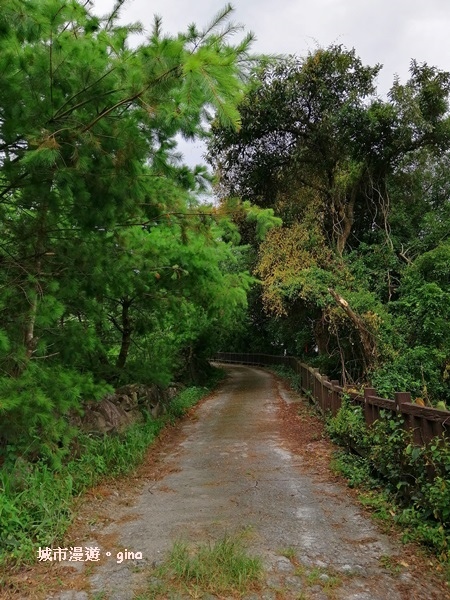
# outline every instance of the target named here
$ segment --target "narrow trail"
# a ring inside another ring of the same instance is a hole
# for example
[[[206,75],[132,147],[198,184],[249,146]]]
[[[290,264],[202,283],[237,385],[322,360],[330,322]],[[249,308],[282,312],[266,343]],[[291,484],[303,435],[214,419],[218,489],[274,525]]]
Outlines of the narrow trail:
[[[98,546],[103,554],[112,552],[98,563],[66,563],[66,573],[59,576],[64,590],[46,597],[55,600],[85,600],[89,599],[130,600],[143,588],[151,566],[158,563],[177,539],[196,541],[214,540],[226,533],[246,532],[249,551],[263,558],[266,571],[265,590],[247,598],[271,600],[302,598],[314,600],[382,600],[441,599],[447,597],[445,588],[424,569],[420,571],[405,558],[405,550],[395,539],[382,534],[354,500],[351,492],[328,471],[327,460],[319,451],[329,443],[311,435],[311,420],[306,417],[295,422],[299,397],[271,374],[260,369],[240,366],[227,366],[228,377],[218,390],[196,408],[173,439],[160,445],[138,475],[121,486],[98,488],[86,515],[81,511],[78,524],[71,533],[74,546]],[[116,561],[116,554],[125,550],[142,553],[142,559]],[[299,565],[307,575],[315,569],[316,577],[307,579],[294,574]],[[326,583],[333,575],[340,583],[329,590]],[[395,573],[386,566],[404,563]]]

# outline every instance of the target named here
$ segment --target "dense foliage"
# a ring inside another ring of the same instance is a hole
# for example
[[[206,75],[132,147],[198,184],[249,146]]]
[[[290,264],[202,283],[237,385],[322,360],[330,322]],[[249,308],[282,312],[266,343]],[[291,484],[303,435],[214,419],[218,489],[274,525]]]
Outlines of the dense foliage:
[[[403,85],[396,79],[386,100],[377,96],[375,82],[381,66],[365,66],[353,51],[335,45],[310,52],[306,57],[268,61],[253,75],[250,89],[239,106],[242,124],[238,131],[216,122],[209,146],[209,160],[218,173],[217,189],[223,206],[236,196],[271,209],[283,220],[283,227],[271,230],[263,242],[256,240],[246,224],[236,221],[244,238],[253,248],[251,267],[261,282],[261,293],[252,297],[248,321],[235,345],[240,349],[252,338],[249,334],[256,325],[257,337],[251,350],[287,351],[319,366],[323,372],[347,382],[373,382],[382,395],[406,388],[426,402],[450,401],[449,373],[450,357],[449,323],[450,215],[449,191],[450,127],[449,104],[450,74],[412,60],[409,80]]]
[[[237,128],[240,118],[236,106],[243,96],[251,35],[233,45],[229,39],[240,29],[229,21],[231,7],[226,7],[203,32],[192,25],[185,34],[163,35],[158,17],[148,38],[133,50],[128,38],[143,29],[141,25],[119,25],[120,0],[111,14],[101,19],[92,14],[88,3],[75,0],[5,0],[0,15],[0,305],[0,463],[8,452],[33,458],[50,457],[67,447],[72,433],[64,417],[71,410],[79,410],[83,400],[95,400],[119,383],[138,381],[165,385],[176,377],[198,380],[206,360],[246,308],[246,293],[253,280],[243,262],[238,233],[226,214],[197,200],[207,178],[205,167],[188,169],[175,153],[177,134],[189,138],[203,135],[212,115],[224,125]],[[245,217],[258,223],[271,213],[242,207]]]

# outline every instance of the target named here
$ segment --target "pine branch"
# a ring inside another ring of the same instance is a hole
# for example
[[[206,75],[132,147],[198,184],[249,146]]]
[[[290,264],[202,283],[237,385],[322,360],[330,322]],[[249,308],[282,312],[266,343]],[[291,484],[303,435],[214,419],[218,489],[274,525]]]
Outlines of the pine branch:
[[[113,26],[115,22],[119,15],[120,10],[124,4],[125,4],[126,0],[117,0],[112,12],[111,12],[109,16],[105,27],[105,31],[109,31]]]
[[[216,14],[210,23],[206,28],[200,35],[201,36],[200,40],[203,41],[208,35],[214,31],[221,22],[228,18],[233,11],[234,13],[234,9],[230,2],[226,6]]]
[[[1,198],[5,197],[8,193],[19,187],[18,182],[24,179],[28,174],[29,173],[25,172],[18,176],[16,180],[7,187],[5,188],[3,192],[0,193],[0,198]],[[14,162],[19,159],[18,157],[16,160],[11,162]]]
[[[85,133],[91,129],[98,122],[103,118],[121,106],[131,103],[137,99],[143,94],[151,87],[155,85],[166,78],[172,73],[177,72],[180,68],[179,64],[177,66],[170,69],[163,74],[152,81],[140,91],[120,101],[114,105],[108,108],[103,110],[93,121],[84,127],[81,131],[81,133]]]
[[[111,322],[122,335],[123,335],[123,330],[122,328],[113,315],[109,314],[108,317],[108,318]]]
[[[60,115],[58,117],[58,113],[68,104],[81,94],[85,93],[87,91],[94,86],[98,84],[116,69],[116,67],[112,67],[109,71],[106,72],[103,76],[98,79],[75,94],[65,102],[63,104],[57,111],[53,117],[47,122],[50,123],[54,121],[58,118],[65,116],[80,106],[86,103],[84,102],[79,104],[74,107],[69,109]]]
[[[50,90],[50,105],[53,112],[53,56],[53,32],[52,28],[50,33],[49,56],[49,68]]]
[[[162,31],[162,17],[159,15],[154,15],[154,21],[152,31],[152,37],[154,37],[157,39],[159,39],[161,35]]]
[[[66,110],[65,112],[58,116],[55,116],[47,123],[51,123],[61,119],[70,114],[76,110],[88,104],[94,100],[97,99],[103,98],[115,93],[120,92],[125,90],[125,88],[119,88],[110,90],[97,95],[93,97],[87,99]]]

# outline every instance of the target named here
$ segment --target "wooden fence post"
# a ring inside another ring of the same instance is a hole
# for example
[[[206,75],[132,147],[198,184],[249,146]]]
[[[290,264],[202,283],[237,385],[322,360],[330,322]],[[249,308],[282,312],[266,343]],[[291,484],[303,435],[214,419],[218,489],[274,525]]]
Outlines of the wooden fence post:
[[[402,404],[406,402],[411,402],[411,394],[408,392],[397,392],[394,394],[396,406],[397,411],[403,416],[404,422],[404,427],[410,429],[413,434],[413,440],[414,444],[419,446],[423,445],[424,439],[422,429],[422,425],[423,421],[420,419],[418,419],[412,414],[407,413],[405,414],[402,409]]]
[[[314,368],[316,369],[313,369],[314,373],[313,378],[314,376],[313,387],[313,394],[314,402],[320,406],[319,397],[319,387],[320,383],[318,378],[317,376],[321,377],[320,376],[320,371],[318,368]]]
[[[329,379],[329,378],[324,376],[323,379],[323,408],[324,414],[325,414],[330,411],[331,405],[331,383]]]
[[[373,424],[374,420],[373,410],[372,406],[368,400],[370,396],[376,396],[376,390],[373,388],[364,388],[364,413],[366,425],[369,426]]]
[[[401,413],[401,405],[405,402],[411,402],[411,394],[408,392],[395,392],[394,394],[394,398],[396,406],[396,410]]]
[[[335,388],[340,385],[340,381],[338,380],[331,380],[332,388],[331,410],[332,416],[336,415],[341,406],[341,399],[339,393],[339,391]]]
[[[325,404],[324,399],[325,391],[324,380],[322,375],[320,375],[319,384],[320,382],[319,393],[319,405],[322,412],[323,414],[325,409]]]

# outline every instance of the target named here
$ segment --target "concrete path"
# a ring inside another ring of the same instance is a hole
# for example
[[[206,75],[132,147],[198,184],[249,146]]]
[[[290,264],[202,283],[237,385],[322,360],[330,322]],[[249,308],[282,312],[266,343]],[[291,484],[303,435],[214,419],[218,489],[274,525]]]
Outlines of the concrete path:
[[[158,477],[144,473],[125,489],[120,487],[97,500],[97,506],[101,506],[100,516],[90,524],[89,539],[74,540],[74,545],[100,547],[103,559],[98,563],[79,563],[79,581],[88,581],[88,588],[71,583],[70,589],[49,597],[60,600],[80,600],[99,598],[114,600],[132,600],[137,590],[143,589],[150,566],[158,563],[175,540],[201,541],[217,539],[225,533],[246,532],[246,542],[250,552],[264,559],[267,577],[264,591],[250,597],[263,599],[360,600],[443,599],[446,595],[444,589],[413,569],[404,558],[404,548],[379,531],[371,520],[355,502],[349,490],[332,475],[318,477],[311,468],[311,441],[294,449],[292,431],[293,417],[284,418],[300,399],[273,375],[260,369],[238,366],[227,366],[228,376],[217,392],[197,407],[192,417],[182,424],[179,439],[158,451]],[[126,550],[141,555],[118,562],[117,553]],[[309,426],[307,417],[295,426]],[[296,441],[303,438],[300,430]]]

